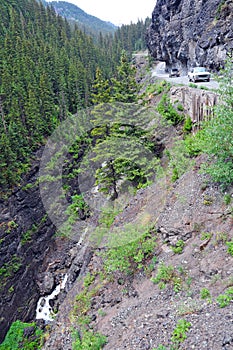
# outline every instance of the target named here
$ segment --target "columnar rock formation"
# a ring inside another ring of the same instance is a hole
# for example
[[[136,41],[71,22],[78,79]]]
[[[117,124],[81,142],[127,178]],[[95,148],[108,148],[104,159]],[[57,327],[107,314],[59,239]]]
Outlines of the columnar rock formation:
[[[222,67],[226,58],[227,54],[232,54],[233,50],[233,0],[157,0],[152,16],[152,23],[147,32],[147,43],[149,51],[154,58],[160,61],[165,61],[168,67],[175,66],[180,67],[185,73],[190,66],[201,65],[213,70],[217,70]]]
[[[173,86],[170,91],[170,99],[173,104],[178,101],[182,105],[184,109],[184,113],[190,117],[192,121],[193,125],[193,132],[199,129],[202,122],[214,116],[214,108],[217,104],[218,100],[218,96],[217,93],[189,87],[187,86]]]

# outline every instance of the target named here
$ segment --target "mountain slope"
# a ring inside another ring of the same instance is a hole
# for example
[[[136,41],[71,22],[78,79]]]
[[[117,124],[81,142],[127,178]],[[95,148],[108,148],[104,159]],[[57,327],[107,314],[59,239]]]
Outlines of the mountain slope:
[[[110,33],[114,33],[114,32],[117,28],[115,25],[108,22],[103,21],[96,17],[88,14],[81,9],[77,6],[73,4],[63,1],[53,1],[48,3],[53,6],[56,12],[63,17],[67,18],[67,20],[77,22],[80,28],[84,29],[88,33],[96,34],[100,32],[104,34]]]

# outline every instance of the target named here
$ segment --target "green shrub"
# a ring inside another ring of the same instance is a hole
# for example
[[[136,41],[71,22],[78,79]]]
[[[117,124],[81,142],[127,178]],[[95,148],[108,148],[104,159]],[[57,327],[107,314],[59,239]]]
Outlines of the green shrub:
[[[93,331],[87,330],[82,331],[82,336],[76,331],[73,332],[73,339],[72,350],[101,350],[103,346],[107,343],[107,337],[99,333],[94,333]]]
[[[176,107],[178,111],[182,111],[180,112],[184,111],[184,109],[183,105],[179,103]]]
[[[202,232],[201,235],[201,240],[207,240],[211,239],[211,238],[213,234],[210,232]]]
[[[69,216],[68,221],[70,224],[74,224],[76,220],[80,217],[80,213],[81,211],[84,216],[88,216],[89,214],[89,207],[86,203],[82,195],[77,195],[77,194],[72,196],[72,204],[70,204],[66,210],[66,214]]]
[[[190,154],[191,150],[187,146],[186,141],[182,140],[183,141],[178,141],[174,144],[173,148],[168,151],[167,153],[169,161],[168,166],[168,170],[171,174],[171,181],[173,182],[180,178],[180,177],[194,165],[194,161],[191,157]],[[191,147],[190,144],[189,147]]]
[[[210,291],[206,288],[202,288],[204,289],[201,289],[200,293],[201,299],[206,299],[211,297]]]
[[[186,321],[185,319],[180,319],[178,322],[176,327],[173,332],[171,339],[173,343],[178,344],[184,341],[187,337],[186,332],[187,334],[187,332],[191,326],[191,323]]]
[[[175,292],[179,292],[181,290],[182,284],[182,280],[179,272],[175,270],[175,268],[171,265],[166,266],[164,263],[161,263],[158,267],[157,273],[156,276],[151,278],[151,281],[159,286],[160,289],[164,289],[168,283],[173,284],[173,288]]]
[[[216,299],[217,302],[219,306],[220,307],[222,308],[228,306],[233,299],[233,288],[231,287],[232,288],[228,288],[225,292],[225,294],[220,294]]]
[[[190,133],[192,130],[192,125],[193,127],[192,121],[190,117],[187,117],[185,120],[183,128],[183,132],[186,134]]]
[[[19,270],[22,265],[21,258],[14,254],[9,262],[5,263],[0,269],[0,277],[3,279],[10,277]]]
[[[185,244],[183,240],[178,240],[178,241],[175,246],[172,246],[172,248],[173,252],[177,254],[181,254],[183,251]]]
[[[41,349],[42,345],[42,338],[43,332],[34,324],[36,323],[24,323],[18,320],[14,322],[13,322],[6,336],[4,341],[0,346],[0,350],[17,350],[21,349],[28,350],[37,350]],[[30,332],[31,336],[27,337],[24,335],[24,331],[29,327],[31,328],[32,326],[32,333]]]
[[[184,117],[179,114],[176,110],[171,103],[169,98],[167,94],[164,94],[161,99],[157,107],[158,112],[166,119],[169,121],[174,125],[176,125],[181,122],[184,118]]]

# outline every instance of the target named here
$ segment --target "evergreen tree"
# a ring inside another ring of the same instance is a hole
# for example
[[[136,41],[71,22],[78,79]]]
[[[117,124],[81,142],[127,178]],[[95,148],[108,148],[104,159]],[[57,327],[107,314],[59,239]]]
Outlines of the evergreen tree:
[[[120,63],[120,64],[117,69],[117,77],[112,79],[113,89],[113,96],[112,100],[115,101],[127,103],[132,103],[137,101],[138,99],[138,93],[139,87],[136,82],[135,78],[136,70],[129,61],[127,57],[127,55],[125,51],[123,51],[121,56]]]
[[[97,67],[96,74],[96,78],[92,87],[92,102],[93,104],[106,103],[110,102],[111,98],[111,89],[108,80],[104,80],[102,73],[99,67]]]

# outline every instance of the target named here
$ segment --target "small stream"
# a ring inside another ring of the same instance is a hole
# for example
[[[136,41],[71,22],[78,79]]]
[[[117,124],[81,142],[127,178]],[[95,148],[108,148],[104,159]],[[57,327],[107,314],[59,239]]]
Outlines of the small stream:
[[[54,319],[55,314],[53,312],[52,308],[50,304],[50,300],[52,300],[64,289],[68,278],[68,274],[66,274],[60,284],[56,286],[52,293],[50,295],[39,298],[37,305],[36,312],[36,319],[42,319],[47,322],[52,322]]]
[[[54,300],[65,287],[68,279],[68,275],[67,272],[64,276],[63,280],[58,284],[52,292],[52,293],[46,296],[40,297],[37,303],[36,312],[36,319],[42,319],[46,322],[52,322],[54,319],[55,314],[54,313],[51,304],[50,306],[50,301]],[[77,244],[78,247],[82,246],[83,242],[88,231],[87,227],[82,234]]]

